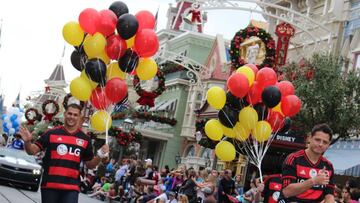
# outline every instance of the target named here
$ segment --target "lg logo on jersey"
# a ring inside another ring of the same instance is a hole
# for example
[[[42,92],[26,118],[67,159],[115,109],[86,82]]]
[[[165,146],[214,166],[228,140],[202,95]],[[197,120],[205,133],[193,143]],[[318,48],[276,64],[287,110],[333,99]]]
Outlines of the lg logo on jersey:
[[[59,145],[58,145],[57,149],[57,153],[60,155],[64,155],[68,153],[70,154],[68,155],[80,156],[80,153],[82,151],[78,148],[69,147],[69,150],[66,145],[62,144],[61,144]]]

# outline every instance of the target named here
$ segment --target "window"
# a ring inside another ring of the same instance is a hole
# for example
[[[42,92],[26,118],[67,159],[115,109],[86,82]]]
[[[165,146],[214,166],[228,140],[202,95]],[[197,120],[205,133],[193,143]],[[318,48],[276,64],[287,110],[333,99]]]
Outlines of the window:
[[[195,156],[195,148],[192,144],[191,147],[190,145],[187,151],[187,157],[191,157]]]

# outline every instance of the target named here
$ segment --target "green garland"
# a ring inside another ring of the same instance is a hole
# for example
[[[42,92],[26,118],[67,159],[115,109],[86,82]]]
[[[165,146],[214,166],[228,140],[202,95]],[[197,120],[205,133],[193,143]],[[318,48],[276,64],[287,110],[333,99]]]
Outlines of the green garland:
[[[245,65],[245,60],[241,57],[240,52],[240,46],[243,41],[253,36],[256,37],[260,38],[265,45],[266,49],[265,59],[263,60],[262,64],[258,65],[256,64],[259,68],[268,67],[274,67],[275,63],[275,42],[272,38],[270,34],[268,33],[263,29],[257,27],[251,26],[248,27],[237,32],[231,42],[231,46],[230,53],[232,66],[235,70],[240,67],[244,65]]]

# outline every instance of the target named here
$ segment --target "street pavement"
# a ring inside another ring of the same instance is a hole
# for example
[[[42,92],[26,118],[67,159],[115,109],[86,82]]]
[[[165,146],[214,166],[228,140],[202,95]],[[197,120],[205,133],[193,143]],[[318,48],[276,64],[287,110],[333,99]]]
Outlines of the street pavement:
[[[24,189],[12,187],[10,186],[0,185],[0,203],[41,203],[40,189],[38,192],[35,192]],[[80,192],[79,199],[79,203],[95,203],[104,202],[93,198],[86,197],[88,196],[81,193]]]

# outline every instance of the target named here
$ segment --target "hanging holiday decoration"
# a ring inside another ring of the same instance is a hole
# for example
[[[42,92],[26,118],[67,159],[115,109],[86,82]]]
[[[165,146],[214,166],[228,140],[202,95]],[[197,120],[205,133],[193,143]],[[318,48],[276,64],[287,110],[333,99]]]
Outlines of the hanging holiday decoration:
[[[241,67],[247,63],[252,63],[247,61],[246,60],[243,55],[242,57],[240,51],[241,45],[245,40],[256,37],[258,38],[264,43],[265,47],[265,57],[261,64],[254,64],[256,65],[260,68],[267,67],[274,67],[275,63],[275,43],[270,34],[265,31],[264,29],[252,26],[250,26],[237,32],[231,42],[231,47],[230,51],[232,67],[235,70]]]
[[[141,112],[133,112],[135,113],[131,114],[131,117],[140,119],[144,119],[146,121],[152,121],[164,124],[168,124],[172,126],[174,126],[177,124],[177,120],[174,118],[170,118],[165,116],[157,115],[155,114],[157,113]],[[121,119],[125,118],[125,116],[130,116],[127,114],[122,112],[120,113],[119,113],[112,115],[112,120]]]
[[[140,81],[139,77],[135,75],[133,81],[133,85],[135,88],[136,93],[141,97],[136,101],[141,105],[146,105],[150,107],[154,107],[155,104],[154,103],[155,98],[162,94],[165,89],[165,78],[163,73],[159,68],[156,74],[156,75],[158,79],[158,86],[156,90],[149,92],[141,88]]]
[[[33,108],[30,108],[25,111],[25,119],[27,120],[27,124],[30,125],[34,125],[35,123],[35,121],[41,121],[42,116],[39,113],[37,109]]]
[[[115,127],[113,126],[108,130],[109,136],[115,137],[119,145],[123,146],[127,146],[132,142],[141,142],[142,136],[142,134],[134,129],[131,129],[129,133],[122,131],[119,127]]]
[[[68,93],[64,98],[63,103],[62,102],[64,109],[67,109],[67,107],[69,104],[70,103],[75,103],[79,105],[83,110],[85,103],[86,102],[76,100],[71,94],[72,93]],[[75,100],[77,101],[74,101]]]
[[[276,26],[275,34],[279,37],[278,38],[276,49],[276,55],[275,64],[278,66],[284,65],[286,62],[286,58],[289,45],[290,38],[295,35],[295,28],[292,27],[291,24],[284,22],[283,22]]]
[[[42,111],[45,117],[44,116],[44,120],[48,121],[52,121],[53,117],[57,114],[58,114],[59,110],[59,105],[53,100],[46,100],[42,105]],[[53,107],[53,108],[48,108],[49,105],[52,105]],[[54,108],[54,110],[52,111],[49,111],[49,109],[53,110],[52,109]]]

